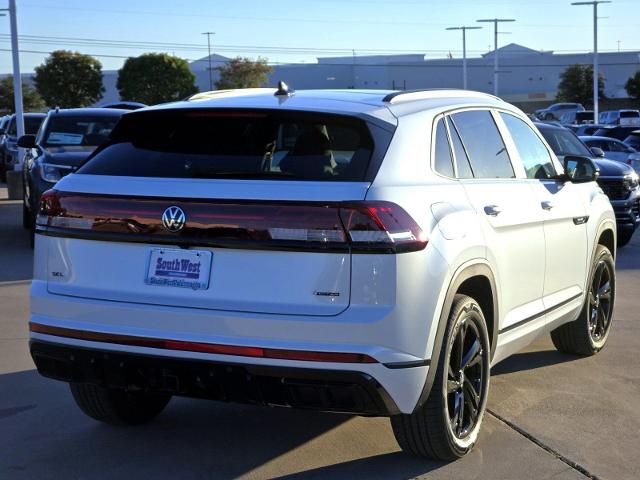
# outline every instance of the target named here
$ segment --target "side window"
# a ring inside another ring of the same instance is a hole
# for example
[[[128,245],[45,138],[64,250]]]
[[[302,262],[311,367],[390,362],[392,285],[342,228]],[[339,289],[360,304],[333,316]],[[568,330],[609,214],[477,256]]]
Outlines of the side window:
[[[614,141],[610,141],[609,144],[609,150],[613,151],[614,152],[626,152],[626,148],[624,148],[623,144]]]
[[[17,123],[14,116],[14,118],[11,119],[10,122],[8,129],[8,135],[12,136],[16,136],[17,134]]]
[[[443,119],[440,119],[437,124],[436,130],[434,154],[434,168],[436,172],[449,177],[454,177],[454,173],[452,159],[447,135],[445,125]]]
[[[544,179],[554,176],[555,172],[550,155],[547,149],[540,139],[524,121],[512,115],[505,113],[500,113],[514,142],[526,172],[528,178]]]
[[[475,178],[514,178],[515,176],[507,151],[490,111],[484,110],[458,112],[452,115],[453,122],[456,127],[468,155]]]
[[[455,160],[458,174],[458,178],[474,178],[474,174],[464,147],[460,138],[459,134],[452,121],[451,118],[447,118],[447,122],[452,141],[452,144],[455,156]]]

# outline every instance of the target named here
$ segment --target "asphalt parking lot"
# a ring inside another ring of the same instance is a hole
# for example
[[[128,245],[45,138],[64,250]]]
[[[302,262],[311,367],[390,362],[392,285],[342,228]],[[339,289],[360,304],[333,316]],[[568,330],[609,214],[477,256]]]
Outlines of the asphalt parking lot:
[[[33,261],[27,235],[21,228],[21,203],[4,200],[7,191],[0,186],[0,479],[215,478],[319,478],[344,479],[362,478],[505,479],[528,478],[580,479],[585,478],[640,479],[638,436],[640,429],[640,328],[636,302],[640,291],[640,233],[627,248],[620,250],[617,260],[618,295],[613,330],[606,348],[596,357],[580,358],[557,353],[546,335],[529,348],[494,367],[488,409],[478,447],[458,463],[446,464],[416,460],[401,453],[394,439],[387,419],[351,417],[340,415],[233,405],[186,399],[174,399],[155,423],[144,427],[118,428],[101,425],[84,416],[76,407],[65,384],[38,377],[28,352],[28,292]]]

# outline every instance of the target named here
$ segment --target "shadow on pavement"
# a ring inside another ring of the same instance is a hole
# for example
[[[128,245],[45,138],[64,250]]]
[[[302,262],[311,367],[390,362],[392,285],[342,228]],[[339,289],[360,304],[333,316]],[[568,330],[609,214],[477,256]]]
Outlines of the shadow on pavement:
[[[618,270],[636,270],[640,269],[640,234],[637,230],[630,243],[623,247],[617,249],[616,268]]]
[[[415,458],[401,452],[392,452],[371,457],[359,459],[309,470],[295,474],[277,477],[281,480],[332,479],[346,479],[365,478],[369,480],[374,479],[411,478],[421,476],[445,465],[447,463],[431,461]]]
[[[233,478],[244,475],[252,476],[251,472],[286,454],[295,456],[296,449],[351,420],[352,416],[278,408],[247,406],[174,397],[164,412],[151,424],[135,427],[115,427],[101,424],[84,416],[76,406],[66,384],[41,378],[35,370],[0,375],[0,392],[7,392],[0,401],[0,478],[138,478]],[[440,466],[436,463],[419,461],[397,452],[312,469],[286,478],[376,478],[383,477],[406,478],[426,473]]]
[[[32,262],[33,251],[30,246],[29,232],[22,228],[22,206],[21,202],[0,200],[0,235],[1,255],[3,259],[11,259],[11,261],[4,261],[0,270],[0,282],[30,280],[32,277]]]
[[[512,355],[505,360],[499,363],[491,369],[491,375],[494,376],[541,368],[553,365],[579,360],[585,357],[561,353],[555,350],[546,350],[544,351],[539,351],[525,352]]]

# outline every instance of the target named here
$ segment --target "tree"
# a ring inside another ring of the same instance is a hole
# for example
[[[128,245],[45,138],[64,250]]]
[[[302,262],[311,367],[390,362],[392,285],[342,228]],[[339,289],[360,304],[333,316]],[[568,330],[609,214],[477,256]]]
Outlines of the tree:
[[[15,110],[13,76],[8,76],[0,81],[0,111],[4,111],[15,112]],[[44,101],[37,91],[28,84],[23,82],[22,85],[23,107],[24,111],[38,111],[46,108]]]
[[[590,65],[585,65],[575,64],[567,68],[561,75],[561,80],[558,86],[557,101],[564,102],[580,103],[586,106],[593,107],[593,67]],[[599,99],[606,98],[604,94],[604,77],[599,72],[598,89],[598,95]]]
[[[230,60],[227,65],[217,68],[220,74],[220,78],[216,83],[217,89],[230,89],[253,88],[259,87],[267,81],[272,69],[267,63],[267,59],[259,58],[255,61],[245,57],[237,57]]]
[[[118,72],[117,87],[122,100],[142,102],[150,105],[179,100],[197,92],[194,74],[190,71],[188,61],[165,53],[147,53],[134,58],[128,58],[123,66]]]
[[[640,71],[637,71],[634,76],[630,77],[625,84],[625,88],[629,96],[637,100],[640,100]]]
[[[36,67],[34,81],[36,88],[49,107],[72,108],[90,106],[102,97],[104,90],[102,79],[102,66],[99,60],[89,55],[63,50],[59,50],[51,53],[42,65]]]

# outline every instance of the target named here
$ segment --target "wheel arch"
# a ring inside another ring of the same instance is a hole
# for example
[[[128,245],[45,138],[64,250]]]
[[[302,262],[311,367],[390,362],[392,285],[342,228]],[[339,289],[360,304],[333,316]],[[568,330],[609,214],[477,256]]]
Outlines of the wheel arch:
[[[499,322],[499,314],[496,281],[492,271],[488,264],[481,260],[474,263],[461,266],[454,274],[449,284],[439,316],[432,354],[430,360],[430,366],[424,386],[414,410],[418,409],[426,402],[434,382],[450,311],[456,294],[465,294],[475,299],[480,305],[487,321],[487,326],[491,348],[491,359],[494,354],[498,336]]]
[[[615,226],[609,222],[604,222],[600,226],[598,230],[597,241],[594,247],[594,255],[597,245],[603,245],[608,248],[615,260],[616,257],[616,239]]]

